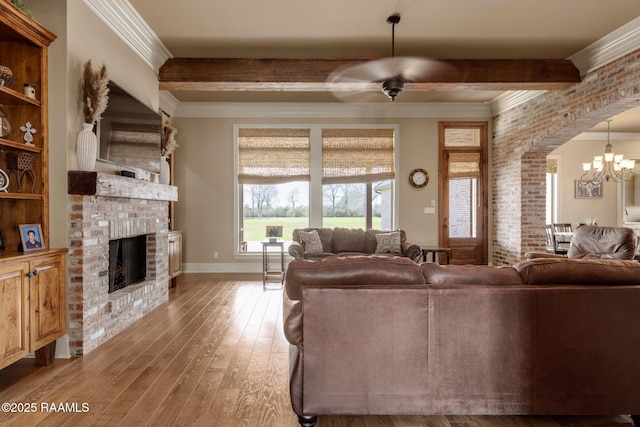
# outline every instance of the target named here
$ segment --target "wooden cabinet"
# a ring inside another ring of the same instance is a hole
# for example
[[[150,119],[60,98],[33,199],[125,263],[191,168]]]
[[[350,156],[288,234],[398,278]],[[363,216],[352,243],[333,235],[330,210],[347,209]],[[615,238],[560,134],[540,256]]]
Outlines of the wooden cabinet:
[[[169,278],[172,279],[172,286],[176,285],[174,279],[182,273],[182,231],[171,231],[168,233],[169,243],[168,251],[169,255],[169,268],[168,266],[169,274]]]
[[[55,352],[55,340],[66,332],[66,249],[49,250],[48,123],[48,47],[56,37],[8,1],[0,1],[0,72],[4,73],[0,89],[0,104],[12,128],[8,133],[0,132],[0,168],[9,176],[9,184],[0,193],[0,230],[5,248],[0,250],[0,369],[34,351],[39,363],[49,363]],[[18,250],[21,242],[19,224],[41,224],[44,249],[25,253]],[[24,95],[23,84],[35,85],[35,98]]]
[[[9,184],[5,191],[0,192],[0,231],[4,239],[6,250],[16,250],[21,240],[17,224],[41,224],[45,237],[48,238],[49,225],[48,180],[48,88],[47,73],[48,47],[56,37],[8,1],[0,1],[0,65],[10,69],[14,80],[10,86],[0,85],[0,104],[11,126],[11,132],[0,139],[0,169],[6,172],[9,178]],[[36,85],[36,99],[23,95],[23,85],[27,83]],[[21,127],[30,128],[36,132],[29,132],[32,139],[28,145],[24,138],[27,131],[21,131]],[[17,169],[14,159],[19,158]]]
[[[38,255],[20,255],[9,258],[4,258],[0,264],[0,369],[20,359],[29,353],[36,351],[36,357],[39,363],[48,364],[55,353],[55,340],[66,333],[66,283],[65,276],[66,270],[65,255],[66,249],[38,251]]]

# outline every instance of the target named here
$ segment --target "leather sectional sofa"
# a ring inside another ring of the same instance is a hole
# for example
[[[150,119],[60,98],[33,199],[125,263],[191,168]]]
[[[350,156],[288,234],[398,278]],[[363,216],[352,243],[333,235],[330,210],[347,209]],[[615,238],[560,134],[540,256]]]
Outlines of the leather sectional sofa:
[[[371,255],[292,261],[288,268],[284,295],[284,333],[290,345],[290,390],[292,406],[302,426],[314,426],[319,415],[341,414],[414,415],[458,414],[463,415],[583,415],[640,414],[640,262],[616,260],[536,259],[505,267],[418,264],[406,258]]]

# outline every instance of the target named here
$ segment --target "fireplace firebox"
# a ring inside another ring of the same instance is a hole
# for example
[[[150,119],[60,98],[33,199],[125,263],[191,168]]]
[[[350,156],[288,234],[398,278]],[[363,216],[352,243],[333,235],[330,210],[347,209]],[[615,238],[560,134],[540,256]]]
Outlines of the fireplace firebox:
[[[144,281],[146,278],[147,265],[146,267],[147,253],[147,235],[143,235],[132,237],[113,240],[109,240],[109,293],[122,289],[130,285]]]

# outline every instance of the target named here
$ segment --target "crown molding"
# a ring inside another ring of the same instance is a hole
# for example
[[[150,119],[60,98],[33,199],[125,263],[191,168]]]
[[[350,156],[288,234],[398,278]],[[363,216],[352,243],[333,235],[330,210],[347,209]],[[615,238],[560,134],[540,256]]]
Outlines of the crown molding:
[[[508,91],[494,98],[489,104],[493,115],[496,115],[532,99],[546,92],[542,90],[534,91],[526,91]]]
[[[148,65],[158,74],[159,68],[163,65],[165,61],[173,56],[128,0],[83,0],[86,5]]]
[[[483,103],[349,103],[222,103],[180,102],[174,112],[174,117],[252,118],[260,117],[269,118],[337,118],[463,118],[468,119],[491,118],[490,105]]]
[[[640,45],[640,16],[627,23],[568,58],[579,70],[582,76],[595,70],[625,55],[637,50]]]
[[[621,57],[637,50],[640,45],[640,16],[610,33],[583,49],[567,58],[572,61],[582,76],[587,74]],[[497,97],[490,102],[492,113],[496,115],[536,97],[545,91],[509,91]]]
[[[164,90],[159,90],[159,106],[161,110],[162,110],[170,116],[174,115],[176,109],[180,102],[175,96],[168,91]]]

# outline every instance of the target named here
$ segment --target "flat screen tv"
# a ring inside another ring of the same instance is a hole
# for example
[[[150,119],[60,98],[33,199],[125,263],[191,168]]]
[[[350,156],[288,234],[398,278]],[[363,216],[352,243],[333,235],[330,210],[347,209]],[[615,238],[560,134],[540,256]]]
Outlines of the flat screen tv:
[[[99,142],[98,153],[99,160],[115,163],[124,167],[136,168],[153,173],[160,173],[162,130],[162,118],[160,113],[153,110],[132,96],[112,81],[109,84],[109,97],[107,107],[96,127],[97,137]]]

